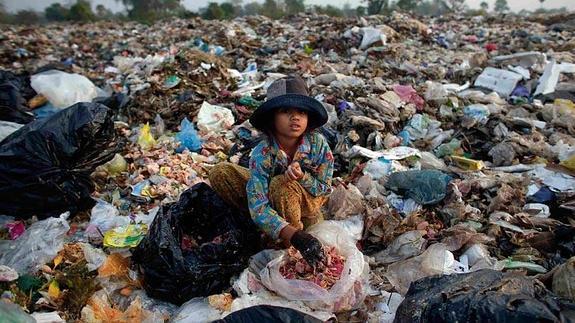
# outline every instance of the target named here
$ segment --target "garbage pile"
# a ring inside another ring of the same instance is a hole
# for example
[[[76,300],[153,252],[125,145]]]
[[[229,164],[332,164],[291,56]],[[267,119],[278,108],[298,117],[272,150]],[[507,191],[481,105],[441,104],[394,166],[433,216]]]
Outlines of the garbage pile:
[[[388,16],[341,18],[301,14],[280,21],[258,16],[225,21],[171,20],[147,26],[126,22],[47,26],[38,28],[2,27],[0,54],[0,255],[0,316],[22,321],[210,321],[229,318],[288,317],[312,322],[336,319],[378,322],[478,320],[574,320],[575,204],[575,30],[569,27],[574,15],[518,17],[513,15],[497,16],[420,18],[398,13]],[[280,272],[289,255],[287,250],[272,250],[242,211],[226,205],[210,188],[207,173],[222,160],[246,165],[250,151],[262,137],[246,120],[264,100],[267,87],[275,80],[292,73],[303,75],[314,97],[323,103],[330,117],[323,130],[336,159],[334,190],[324,210],[328,220],[309,230],[341,258],[339,277],[326,289],[311,281],[290,279]]]

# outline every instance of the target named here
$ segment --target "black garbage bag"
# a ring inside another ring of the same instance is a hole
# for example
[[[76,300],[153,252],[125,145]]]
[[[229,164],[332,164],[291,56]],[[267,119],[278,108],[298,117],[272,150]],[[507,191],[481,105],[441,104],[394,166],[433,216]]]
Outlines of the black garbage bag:
[[[403,301],[396,312],[395,323],[452,322],[515,322],[519,323],[532,322],[570,322],[569,316],[575,308],[575,304],[557,297],[538,281],[512,272],[506,273],[487,269],[471,272],[473,273],[427,277],[412,283]]]
[[[99,97],[95,98],[92,102],[102,104],[113,110],[117,113],[126,107],[130,100],[130,97],[125,94],[121,93],[114,93],[108,97]]]
[[[249,258],[260,250],[260,236],[258,231],[250,217],[229,206],[205,183],[200,183],[183,192],[178,202],[163,206],[156,216],[147,235],[132,252],[132,259],[144,277],[144,287],[150,296],[177,304],[181,304],[194,297],[221,293],[225,288],[229,288],[231,277],[238,274],[247,267]],[[182,249],[182,241],[184,234],[194,239],[199,246],[191,249]]]
[[[234,312],[219,320],[213,321],[213,323],[255,323],[266,322],[289,323],[320,323],[322,321],[309,315],[290,308],[286,308],[268,305],[258,305]]]
[[[40,219],[61,214],[66,211],[76,212],[92,207],[94,202],[90,195],[94,189],[94,185],[89,176],[95,168],[111,159],[116,151],[114,126],[111,117],[111,110],[101,104],[85,103],[78,103],[53,115],[49,118],[34,121],[21,128],[4,139],[0,144],[0,214],[7,214],[22,218],[27,218],[36,215]]]
[[[7,71],[0,71],[0,120],[24,124],[28,123],[35,119],[32,113],[28,112],[25,103],[30,99],[36,95],[35,91],[30,86],[30,76],[25,74],[17,75]]]

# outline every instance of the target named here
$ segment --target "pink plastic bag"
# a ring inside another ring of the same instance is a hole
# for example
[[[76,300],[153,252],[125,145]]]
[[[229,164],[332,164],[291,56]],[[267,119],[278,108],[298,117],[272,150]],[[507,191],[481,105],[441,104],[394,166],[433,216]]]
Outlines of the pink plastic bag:
[[[406,102],[415,104],[418,110],[420,110],[424,107],[425,103],[424,99],[420,96],[418,95],[416,90],[411,86],[407,85],[408,86],[402,85],[394,85],[393,88],[394,92],[404,101]]]

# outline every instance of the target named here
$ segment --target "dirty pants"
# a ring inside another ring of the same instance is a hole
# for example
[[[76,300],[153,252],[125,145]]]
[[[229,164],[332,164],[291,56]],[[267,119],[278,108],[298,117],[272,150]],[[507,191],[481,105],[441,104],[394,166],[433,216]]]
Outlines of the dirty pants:
[[[322,221],[323,217],[320,208],[327,200],[326,196],[315,197],[306,190],[296,181],[290,180],[283,174],[273,177],[268,187],[268,197],[273,209],[288,222],[297,229],[304,229],[311,225]],[[217,194],[228,203],[248,213],[248,203],[246,189],[246,185],[250,177],[250,172],[248,169],[232,163],[226,162],[221,162],[214,166],[209,174],[209,179],[212,187]]]

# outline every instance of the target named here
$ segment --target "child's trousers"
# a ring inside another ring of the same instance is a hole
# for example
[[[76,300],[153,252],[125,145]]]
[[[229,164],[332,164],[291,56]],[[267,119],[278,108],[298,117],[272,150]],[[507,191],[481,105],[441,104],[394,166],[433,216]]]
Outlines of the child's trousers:
[[[288,179],[283,173],[272,178],[269,187],[268,197],[274,210],[288,222],[297,229],[304,229],[323,220],[323,216],[321,212],[321,207],[327,200],[326,196],[315,197],[308,192],[296,181]],[[230,204],[248,213],[248,203],[246,189],[246,185],[250,177],[250,172],[248,169],[232,163],[226,162],[221,162],[214,166],[209,175],[209,179],[212,187],[220,197]]]

